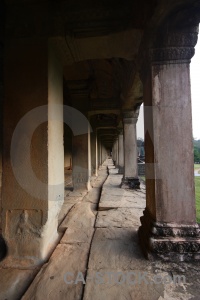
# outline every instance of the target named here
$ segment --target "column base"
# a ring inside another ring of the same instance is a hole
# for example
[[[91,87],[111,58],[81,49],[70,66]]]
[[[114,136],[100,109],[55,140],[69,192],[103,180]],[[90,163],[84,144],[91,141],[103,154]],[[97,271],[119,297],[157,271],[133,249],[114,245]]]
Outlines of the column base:
[[[145,255],[147,259],[154,260],[159,259],[165,261],[177,262],[184,261],[191,261],[200,260],[200,230],[198,224],[190,225],[183,225],[171,223],[161,223],[155,222],[146,209],[144,212],[144,216],[141,217],[141,225],[138,232],[140,244]]]
[[[139,178],[127,177],[122,179],[121,188],[132,189],[140,189],[140,183]]]

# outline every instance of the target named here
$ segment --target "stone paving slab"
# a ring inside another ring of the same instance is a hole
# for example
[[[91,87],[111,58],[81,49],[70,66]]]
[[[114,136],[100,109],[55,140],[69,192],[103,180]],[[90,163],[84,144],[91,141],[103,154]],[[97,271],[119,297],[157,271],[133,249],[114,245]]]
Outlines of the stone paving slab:
[[[108,165],[108,169],[111,170],[109,169],[114,169],[117,168],[113,165]]]
[[[97,187],[95,188],[101,188],[103,184],[106,179],[107,175],[106,176],[102,176],[98,179],[97,179],[93,185],[93,188]]]
[[[141,223],[140,222],[140,218],[143,214],[143,209],[135,208],[119,208],[115,209],[112,209],[104,211],[99,211],[97,217],[96,223],[95,226],[96,228],[115,227],[139,227]]]
[[[62,204],[70,204],[70,203],[74,204],[78,202],[82,201],[82,200],[84,196],[66,196],[64,200],[64,203]]]
[[[97,214],[93,211],[89,202],[82,202],[82,203],[78,205],[72,209],[69,214],[64,221],[62,226],[66,228],[67,228],[63,237],[60,243],[90,243],[94,232],[94,226],[96,215]]]
[[[89,192],[85,189],[78,189],[80,190],[70,191],[68,192],[67,196],[70,197],[81,197],[82,198]]]
[[[114,175],[109,175],[107,179],[104,184],[103,188],[108,188],[106,187],[115,188],[119,188],[121,184],[121,181],[123,177],[123,175],[116,174]]]
[[[157,285],[152,282],[152,280],[150,284],[140,283],[142,284],[133,284],[133,285],[126,283],[116,284],[113,277],[113,284],[112,281],[112,276],[110,281],[105,277],[105,284],[98,284],[90,280],[86,284],[83,300],[89,300],[93,299],[98,300],[105,300],[103,299],[110,300],[158,300],[163,299],[159,297],[164,296],[164,288],[162,284]],[[113,272],[115,273],[122,270],[117,270],[105,269],[104,272]],[[89,271],[88,276],[92,277],[94,273],[93,271]],[[139,274],[141,270],[135,270],[134,272]],[[121,275],[121,282],[123,282],[124,275]],[[151,274],[149,274],[149,281],[151,277]]]
[[[127,194],[127,193],[124,189],[120,189],[119,187],[117,188],[112,186],[108,186],[108,185],[103,188],[101,196],[103,197],[105,195],[115,196],[117,197],[121,196],[121,198],[125,196],[125,195],[129,195],[133,197],[135,197],[131,194]]]
[[[0,299],[3,300],[12,300],[21,299],[21,298],[29,286],[38,271],[38,269],[30,270],[10,269],[11,268],[5,269],[0,268],[1,283],[0,290]]]
[[[67,228],[63,237],[60,242],[61,244],[86,243],[90,243],[94,233],[94,227],[83,227],[81,228]]]
[[[110,175],[117,174],[118,174],[119,170],[118,168],[111,168],[110,170],[109,168],[109,173]]]
[[[98,203],[99,201],[100,196],[101,192],[101,188],[95,187],[93,187],[91,191],[84,197],[83,201],[85,202]]]
[[[76,275],[78,271],[85,274],[87,266],[87,262],[89,249],[89,243],[81,243],[79,244],[59,244],[53,254],[48,263],[49,264],[44,265],[40,271],[35,278],[33,282],[30,287],[22,298],[24,300],[45,300],[43,299],[54,300],[56,299],[61,300],[67,300],[65,299],[74,300],[72,299],[80,300],[82,299],[83,285],[82,283],[74,284],[67,284],[64,280],[64,276],[67,272],[71,272]]]
[[[99,203],[98,211],[103,211],[116,208],[139,208],[145,210],[143,209],[147,206],[146,205],[144,201],[137,201],[137,198],[131,199],[127,198],[129,199],[122,199],[110,200],[106,201],[105,199]]]
[[[142,254],[138,243],[137,228],[128,228],[124,229],[120,228],[97,228],[94,235],[91,248],[88,268],[92,270],[110,269],[117,270],[132,270],[136,269],[145,270],[150,270],[150,261],[145,260]]]
[[[65,217],[73,206],[76,204],[73,203],[64,203],[59,214],[58,219],[58,221],[59,227],[60,225],[64,219]]]
[[[95,211],[94,213],[91,209],[91,204],[88,202],[80,202],[73,206],[69,213],[68,213],[66,217],[59,227],[59,230],[63,231],[69,227],[74,228],[90,227],[94,227],[95,217]]]

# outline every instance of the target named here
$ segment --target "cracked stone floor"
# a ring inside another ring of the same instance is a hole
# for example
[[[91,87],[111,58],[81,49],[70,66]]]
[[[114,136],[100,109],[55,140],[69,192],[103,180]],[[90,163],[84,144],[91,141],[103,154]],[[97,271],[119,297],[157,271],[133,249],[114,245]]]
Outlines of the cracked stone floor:
[[[40,300],[46,299],[51,300],[60,300],[64,299],[71,300],[125,300],[133,300],[192,299],[200,299],[200,263],[168,263],[147,261],[142,254],[138,242],[137,231],[140,224],[140,218],[145,207],[145,186],[141,184],[141,189],[136,191],[120,189],[121,177],[113,165],[112,160],[108,159],[102,166],[99,171],[98,177],[92,179],[92,188],[89,192],[83,191],[72,192],[70,188],[66,189],[66,197],[59,218],[59,230],[61,238],[51,257],[42,267],[31,270],[5,268],[1,267],[0,287],[0,300],[14,300],[18,299],[29,300],[33,299]],[[176,283],[169,279],[176,275],[185,275],[185,283]],[[70,171],[67,178],[70,187]]]

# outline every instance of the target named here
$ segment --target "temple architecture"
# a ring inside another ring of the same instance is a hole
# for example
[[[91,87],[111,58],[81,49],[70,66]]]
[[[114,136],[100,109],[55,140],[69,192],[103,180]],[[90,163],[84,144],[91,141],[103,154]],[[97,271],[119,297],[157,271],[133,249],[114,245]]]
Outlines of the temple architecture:
[[[69,174],[74,192],[92,190],[91,178],[98,175],[99,168],[107,158],[111,158],[122,177],[120,189],[140,189],[137,162],[137,143],[136,126],[141,104],[144,103],[145,153],[146,175],[146,205],[138,232],[141,250],[147,258],[180,261],[192,261],[200,259],[200,235],[196,217],[194,183],[191,104],[190,73],[190,62],[194,54],[198,36],[198,27],[200,20],[200,0],[126,0],[122,1],[104,0],[95,1],[65,0],[52,1],[48,0],[7,0],[1,1],[0,16],[0,114],[1,181],[0,254],[3,266],[16,267],[22,266],[27,267],[40,265],[46,261],[59,239],[58,228],[58,217],[62,209],[66,188],[65,173]]]

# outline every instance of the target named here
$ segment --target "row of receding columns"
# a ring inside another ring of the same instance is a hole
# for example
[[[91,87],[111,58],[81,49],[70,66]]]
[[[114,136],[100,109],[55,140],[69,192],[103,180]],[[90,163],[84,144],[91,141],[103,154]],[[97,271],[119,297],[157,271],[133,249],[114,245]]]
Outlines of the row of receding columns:
[[[101,166],[108,156],[108,152],[104,145],[98,136],[97,129],[93,132],[89,125],[87,133],[75,136],[72,137],[72,175],[73,187],[76,191],[76,189],[85,189],[89,190],[91,188],[90,184],[91,176],[97,176],[99,167]]]
[[[63,101],[63,80],[62,67],[51,43],[46,38],[36,39],[32,38],[8,41],[6,45],[5,70],[5,88],[3,154],[2,215],[2,232],[8,248],[7,266],[22,267],[22,260],[24,268],[41,263],[46,259],[58,237],[57,229],[58,221],[57,217],[64,199],[64,160],[63,137],[63,112],[61,108]],[[146,172],[146,193],[147,202],[144,215],[141,219],[142,225],[139,231],[140,240],[146,255],[154,254],[164,259],[176,259],[181,260],[200,259],[200,245],[199,228],[196,222],[194,186],[191,108],[189,61],[193,53],[193,48],[182,46],[178,49],[156,49],[152,52],[147,73],[143,80],[144,86],[144,101]],[[91,133],[89,129],[85,134],[74,135],[72,144],[73,160],[73,183],[75,188],[90,188],[90,178],[106,158],[107,152],[97,133]],[[123,137],[121,132],[113,147],[112,154],[116,164],[124,171],[123,184],[138,187],[137,160],[136,129],[137,111],[123,113]],[[188,39],[183,36],[179,41],[191,40],[191,34]],[[179,34],[169,41],[176,41]],[[61,104],[56,109],[54,104]],[[53,123],[54,118],[58,121]]]
[[[124,188],[139,188],[140,184],[138,177],[137,153],[137,139],[136,124],[138,119],[139,111],[139,107],[133,111],[129,111],[123,112],[123,128],[118,128],[118,135],[113,144],[112,151],[112,156],[114,163],[119,170],[119,173],[123,174],[122,184],[121,187]]]
[[[139,233],[141,244],[145,252],[148,257],[156,256],[168,260],[187,260],[200,258],[200,245],[199,228],[196,222],[196,214],[194,188],[193,159],[191,104],[190,79],[189,65],[193,50],[182,47],[174,52],[170,49],[155,49],[151,54],[153,59],[149,64],[149,68],[147,73],[143,80],[144,86],[144,111],[145,133],[146,173],[146,196],[147,202],[144,215],[141,219],[142,226],[140,228]],[[123,174],[122,187],[139,187],[137,168],[137,150],[136,125],[138,114],[138,110],[133,111],[123,112],[123,131],[120,130],[118,137],[114,142],[112,150],[112,156],[116,165]]]

